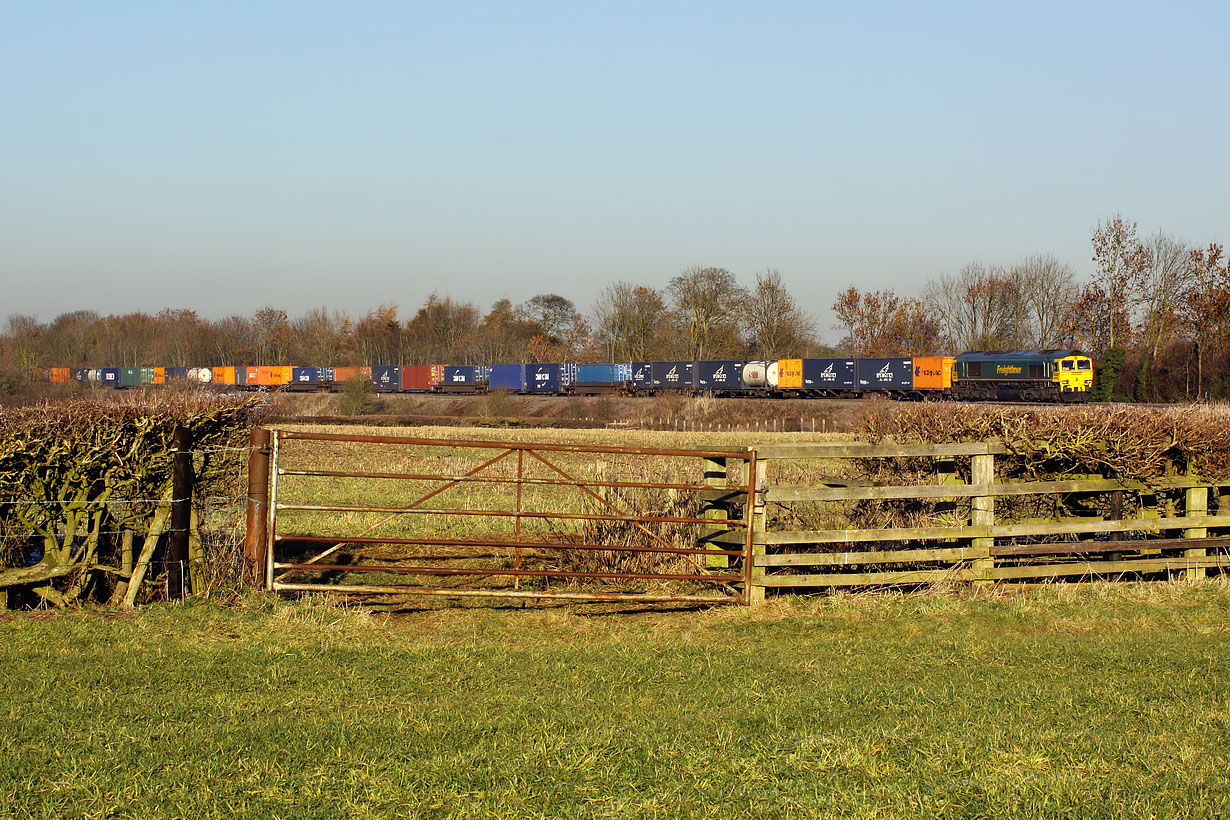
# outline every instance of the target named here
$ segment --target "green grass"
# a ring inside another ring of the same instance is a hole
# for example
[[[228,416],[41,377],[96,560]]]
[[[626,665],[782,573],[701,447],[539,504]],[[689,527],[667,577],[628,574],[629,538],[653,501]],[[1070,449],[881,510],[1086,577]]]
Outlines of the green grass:
[[[780,600],[758,611],[596,614],[591,610],[452,609],[383,616],[308,602],[282,603],[254,597],[231,609],[204,604],[152,606],[132,614],[79,612],[0,619],[0,816],[61,818],[623,817],[1218,817],[1230,811],[1227,646],[1230,586],[1210,584],[1050,586],[1024,595],[841,596],[814,600]]]

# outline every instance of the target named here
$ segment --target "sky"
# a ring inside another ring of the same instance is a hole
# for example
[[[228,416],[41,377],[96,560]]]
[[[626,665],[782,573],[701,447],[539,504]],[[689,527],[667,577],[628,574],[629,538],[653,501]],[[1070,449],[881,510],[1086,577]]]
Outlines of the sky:
[[[0,14],[0,314],[31,313],[46,321],[73,309],[117,313],[177,306],[215,319],[272,305],[296,315],[321,305],[356,315],[390,302],[407,318],[434,291],[487,309],[495,300],[559,292],[587,311],[602,288],[617,279],[657,287],[693,264],[728,268],[749,286],[757,273],[775,267],[826,338],[837,338],[829,306],[850,285],[914,295],[926,281],[974,261],[1006,265],[1032,253],[1052,253],[1085,277],[1091,270],[1089,234],[1099,221],[1120,212],[1149,233],[1162,229],[1194,244],[1227,241],[1230,3],[1111,3],[533,2],[74,2],[5,0]]]

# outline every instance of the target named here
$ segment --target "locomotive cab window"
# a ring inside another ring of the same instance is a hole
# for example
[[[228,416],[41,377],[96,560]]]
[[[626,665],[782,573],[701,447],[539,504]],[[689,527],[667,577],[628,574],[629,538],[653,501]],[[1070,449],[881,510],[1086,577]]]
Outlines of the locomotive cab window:
[[[1088,360],[1080,360],[1078,363],[1078,370],[1091,370],[1091,362]]]
[[[1071,360],[1062,360],[1062,369],[1066,371],[1070,371],[1075,369],[1075,363]]]

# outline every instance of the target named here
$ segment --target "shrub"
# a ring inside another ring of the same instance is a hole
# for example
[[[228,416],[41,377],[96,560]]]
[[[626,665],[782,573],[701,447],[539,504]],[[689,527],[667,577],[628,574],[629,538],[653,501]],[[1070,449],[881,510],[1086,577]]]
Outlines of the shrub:
[[[380,407],[375,386],[370,379],[358,378],[344,383],[341,398],[341,412],[345,415],[367,415],[378,411]]]

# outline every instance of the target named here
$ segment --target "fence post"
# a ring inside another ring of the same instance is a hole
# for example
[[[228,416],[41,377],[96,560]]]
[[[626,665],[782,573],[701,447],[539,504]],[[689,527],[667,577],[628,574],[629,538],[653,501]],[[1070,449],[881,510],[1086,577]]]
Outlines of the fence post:
[[[724,500],[729,495],[726,459],[706,457],[702,459],[703,471],[703,484],[714,489],[704,491],[702,517],[716,521],[723,521],[729,518]],[[700,532],[702,543],[709,549],[727,549],[727,545],[712,540],[713,536],[729,532],[729,527],[718,524],[702,525]],[[711,555],[705,557],[707,568],[729,568],[729,555]]]
[[[1205,487],[1195,487],[1186,489],[1184,517],[1201,517],[1207,515],[1209,488]],[[1194,566],[1184,571],[1184,578],[1188,580],[1202,579],[1206,577],[1206,569],[1201,566]],[[1207,528],[1199,527],[1183,530],[1183,538],[1199,539],[1207,537],[1208,533]],[[1207,548],[1189,548],[1184,551],[1185,557],[1202,558],[1207,556]]]
[[[178,424],[173,431],[172,497],[170,515],[170,529],[166,552],[168,594],[171,599],[181,599],[190,593],[191,578],[187,570],[188,564],[194,478],[192,463],[192,437],[190,429]]]
[[[263,586],[265,571],[266,527],[268,508],[270,449],[270,433],[267,429],[258,428],[251,430],[248,472],[247,518],[245,546],[246,579],[250,585],[257,587]]]
[[[970,547],[975,550],[986,550],[985,557],[976,558],[970,563],[975,576],[987,582],[992,581],[991,572],[994,567],[994,560],[990,555],[990,550],[994,544],[994,538],[973,538]],[[994,454],[971,455],[971,485],[989,485],[994,483]],[[995,521],[993,496],[979,496],[971,499],[971,526],[993,526]]]
[[[767,487],[767,462],[757,459],[755,463],[755,473],[752,496],[748,501],[747,509],[750,514],[749,525],[752,531],[753,542],[751,552],[752,564],[749,575],[748,603],[753,606],[763,604],[766,597],[766,589],[763,583],[766,570],[764,566],[757,566],[757,559],[766,555],[766,545],[758,542],[766,532],[765,494]],[[747,476],[750,465],[745,461],[742,475]]]

